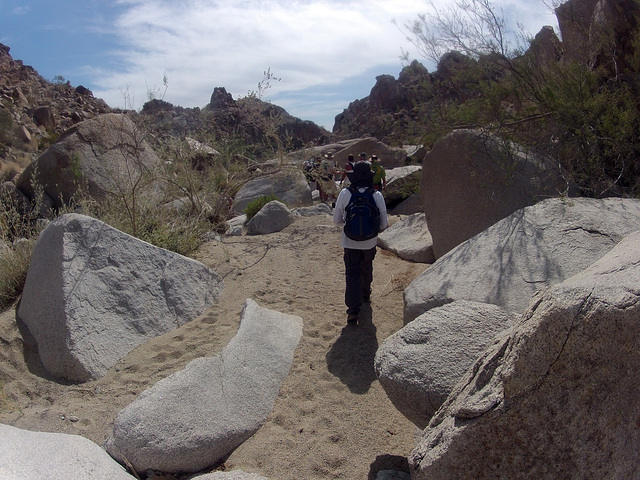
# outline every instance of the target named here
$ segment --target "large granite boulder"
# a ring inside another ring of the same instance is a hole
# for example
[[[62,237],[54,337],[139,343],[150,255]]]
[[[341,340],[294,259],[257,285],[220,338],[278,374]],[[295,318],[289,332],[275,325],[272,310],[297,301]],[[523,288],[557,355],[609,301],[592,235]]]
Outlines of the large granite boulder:
[[[395,147],[391,147],[373,137],[365,137],[367,138],[356,139],[340,150],[335,153],[334,160],[338,168],[343,168],[348,159],[348,157],[351,153],[357,159],[359,154],[363,152],[367,154],[368,159],[372,154],[376,154],[380,160],[381,165],[386,169],[391,169],[404,166],[407,156],[405,149]]]
[[[490,344],[497,334],[512,326],[516,319],[498,306],[461,300],[428,311],[385,340],[377,352],[375,358],[375,371],[381,385],[396,408],[421,429],[425,428],[432,416],[447,398],[449,394],[460,378]]]
[[[154,337],[172,330],[198,316],[216,301],[223,287],[222,278],[204,265],[194,260],[154,246],[119,231],[98,220],[78,214],[65,214],[50,223],[40,235],[34,248],[17,316],[34,342],[39,358],[47,372],[54,377],[79,382],[99,378],[120,359],[137,346]]]
[[[428,229],[425,218],[423,213],[416,213],[400,220],[378,235],[378,246],[394,253],[403,259],[420,263],[432,263],[436,260],[433,252],[431,236]]]
[[[397,203],[387,205],[387,210],[388,214],[393,215],[411,215],[416,213],[420,213],[424,216],[423,208],[422,203],[420,197],[418,193],[415,193],[404,199],[400,199]]]
[[[77,435],[28,431],[6,425],[0,424],[0,478],[4,480],[45,479],[84,480],[90,479],[135,480],[132,476],[100,447],[89,440]]]
[[[99,200],[103,199],[110,193],[127,194],[136,189],[139,196],[142,191],[142,185],[148,186],[145,193],[155,195],[159,186],[153,182],[150,173],[161,167],[161,162],[149,144],[144,139],[144,134],[126,115],[111,113],[93,118],[77,124],[67,131],[50,147],[24,170],[17,180],[16,186],[31,199],[35,197],[34,185],[41,185],[56,207],[68,204],[80,189],[94,198]],[[144,179],[146,174],[146,181],[138,182],[139,179]]]
[[[439,258],[452,249],[517,210],[546,198],[557,196],[568,190],[567,183],[555,165],[519,151],[513,145],[508,153],[500,139],[478,131],[468,130],[457,130],[438,141],[424,159],[420,188],[423,207],[432,237],[435,257]]]
[[[293,222],[293,215],[291,211],[286,205],[281,202],[274,200],[264,205],[246,224],[246,230],[249,235],[256,235],[267,234],[277,232],[285,228]]]
[[[411,165],[395,168],[386,170],[386,176],[387,184],[383,193],[388,211],[397,210],[399,211],[398,206],[409,198],[414,197],[417,201],[411,203],[411,211],[404,214],[411,214],[419,212],[423,212],[423,206],[420,200],[419,194],[422,170],[422,166]],[[409,208],[410,202],[403,207],[405,211]]]
[[[307,217],[312,216],[327,215],[332,216],[333,212],[331,207],[324,203],[319,203],[313,206],[305,207],[300,207],[293,210],[292,213],[294,216],[298,216]]]
[[[521,313],[525,310],[533,294],[538,290],[560,282],[582,270],[613,248],[625,236],[640,226],[640,200],[615,198],[601,199],[576,198],[570,199],[553,198],[520,210],[492,226],[441,257],[411,283],[404,291],[404,320],[406,324],[431,308],[460,299],[471,300],[498,305],[509,311]]]
[[[466,373],[427,427],[409,459],[413,480],[446,480],[454,478],[502,478],[625,479],[636,478],[640,467],[640,431],[638,424],[640,405],[638,401],[640,360],[640,232],[634,232],[589,268],[537,295],[518,324],[489,348]]]
[[[310,206],[312,202],[311,190],[302,170],[294,169],[279,172],[258,177],[247,182],[238,192],[233,201],[233,210],[240,214],[242,214],[249,203],[263,196],[275,195],[278,200],[290,207]]]
[[[265,422],[273,407],[282,382],[288,373],[293,359],[294,351],[302,335],[302,318],[263,308],[248,298],[242,313],[239,331],[219,356],[195,359],[182,370],[171,375],[143,392],[137,399],[118,414],[112,434],[107,441],[105,448],[116,459],[129,461],[137,472],[151,469],[166,472],[195,472],[215,464],[253,435]]]
[[[637,54],[634,43],[639,24],[640,6],[636,0],[569,0],[555,7],[555,12],[562,39],[563,60],[577,62],[592,68],[596,67],[611,76],[616,76],[630,69],[635,69],[634,60]]]

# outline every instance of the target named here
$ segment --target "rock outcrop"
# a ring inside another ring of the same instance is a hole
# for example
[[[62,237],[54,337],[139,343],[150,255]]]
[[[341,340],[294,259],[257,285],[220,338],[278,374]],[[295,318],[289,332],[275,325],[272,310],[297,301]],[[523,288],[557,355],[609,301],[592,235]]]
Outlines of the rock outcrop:
[[[103,100],[95,98],[90,90],[82,86],[74,87],[68,82],[49,82],[40,76],[33,67],[26,65],[20,60],[14,60],[10,54],[10,47],[0,44],[0,109],[0,143],[4,144],[0,152],[0,162],[14,163],[21,168],[32,161],[32,156],[37,153],[41,145],[47,145],[51,138],[68,129],[77,123],[111,111],[109,107]],[[0,180],[12,180],[7,176]]]
[[[89,479],[134,480],[133,476],[127,473],[125,469],[106,453],[101,447],[79,435],[27,431],[6,425],[0,424],[0,476],[3,480],[46,479],[85,480]]]
[[[640,368],[640,232],[628,236],[606,255],[583,271],[534,297],[526,313],[510,333],[497,340],[467,372],[429,424],[409,459],[413,480],[433,480],[457,478],[553,478],[574,479],[597,478],[634,478],[640,469],[640,435],[637,423],[640,416],[640,406],[636,400],[640,382],[636,373]]]
[[[267,234],[277,232],[285,228],[293,222],[293,214],[286,205],[281,202],[274,200],[264,205],[246,224],[246,230],[249,235],[256,235]]]
[[[416,213],[402,219],[391,226],[385,231],[380,233],[378,237],[378,246],[394,253],[401,258],[414,262],[423,263],[433,263],[435,259],[432,246],[432,240],[423,213]]]
[[[415,59],[411,64],[403,68],[399,75],[397,81],[392,75],[378,75],[368,97],[352,101],[345,110],[336,116],[333,128],[333,132],[339,135],[352,137],[372,136],[384,141],[402,136],[402,132],[418,115],[416,107],[429,98],[429,87],[432,82],[432,78],[425,67]]]
[[[521,313],[526,309],[533,294],[538,290],[560,282],[582,270],[613,248],[624,236],[637,229],[640,224],[640,200],[613,198],[599,200],[585,198],[557,199],[547,200],[518,211],[462,244],[440,258],[411,283],[404,291],[404,322],[408,323],[431,308],[462,299],[494,304],[512,312]]]
[[[233,210],[239,214],[243,213],[247,205],[253,201],[263,196],[275,195],[279,201],[284,203],[291,208],[296,207],[312,205],[312,201],[311,190],[302,170],[292,169],[262,176],[249,181],[240,189],[234,198],[233,203]]]
[[[318,144],[325,143],[331,135],[328,131],[312,122],[302,120],[291,115],[283,108],[250,95],[238,100],[234,100],[231,94],[223,87],[215,87],[209,103],[203,110],[205,114],[212,115],[219,130],[218,135],[222,133],[241,137],[249,144],[269,143],[273,141],[273,133],[275,132],[282,143],[287,143],[293,148],[302,148],[311,144]]]
[[[302,318],[259,307],[254,301],[247,299],[242,313],[240,327],[236,335],[219,356],[195,359],[182,370],[169,376],[141,394],[135,401],[119,413],[105,448],[115,458],[122,461],[126,458],[138,472],[150,469],[166,472],[194,472],[213,465],[253,435],[265,422],[273,407],[281,385],[291,366],[295,349],[302,335]]]
[[[461,300],[428,311],[385,340],[376,353],[375,370],[381,385],[396,408],[421,429],[425,428],[433,415],[444,402],[455,385],[482,352],[489,346],[496,335],[511,327],[516,318],[498,306]]]
[[[40,185],[58,208],[69,204],[78,191],[86,189],[85,193],[97,200],[103,200],[110,194],[129,194],[137,189],[138,196],[142,194],[141,188],[135,184],[144,185],[149,183],[144,181],[145,176],[150,179],[153,172],[160,168],[160,160],[144,138],[144,133],[124,114],[105,114],[78,124],[66,132],[34,162],[27,167],[17,180],[16,186],[32,200],[35,196],[34,185]],[[158,185],[150,186],[151,191],[156,190]]]
[[[555,166],[532,156],[519,152],[506,153],[505,147],[498,138],[478,131],[458,130],[439,140],[424,158],[420,188],[423,206],[430,232],[433,238],[434,255],[439,258],[458,245],[519,209],[535,203],[543,199],[560,195],[568,190],[567,182]]]
[[[609,75],[616,75],[632,66],[637,48],[634,44],[634,36],[632,32],[637,32],[639,24],[640,5],[632,0],[569,0],[557,6],[555,12],[563,41],[564,60],[577,61],[595,68],[601,68],[609,70]]]
[[[77,214],[65,214],[52,221],[41,234],[34,248],[17,316],[26,328],[23,333],[34,342],[28,350],[37,354],[45,369],[51,376],[76,382],[82,382],[98,378],[135,347],[154,337],[172,330],[196,317],[216,301],[223,287],[221,277],[201,263],[139,240],[90,217]]]

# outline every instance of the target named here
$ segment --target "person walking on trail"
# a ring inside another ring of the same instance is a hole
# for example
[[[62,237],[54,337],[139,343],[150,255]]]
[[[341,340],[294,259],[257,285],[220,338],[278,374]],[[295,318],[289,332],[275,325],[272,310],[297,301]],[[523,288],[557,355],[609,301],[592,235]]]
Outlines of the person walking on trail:
[[[319,175],[320,163],[320,159],[315,157],[308,160],[303,163],[303,168],[304,174],[310,187],[312,191],[317,189]]]
[[[373,182],[374,190],[381,191],[386,188],[386,173],[384,168],[381,164],[379,159],[377,155],[373,154],[371,157],[371,169],[374,173]]]
[[[345,164],[343,171],[342,176],[340,180],[340,184],[341,186],[346,178],[350,183],[349,175],[353,172],[353,168],[355,165],[355,158],[353,154],[349,154],[347,162]]]
[[[358,162],[365,162],[369,164],[370,163],[368,159],[367,160],[367,156],[366,152],[363,152],[359,154]]]
[[[345,303],[347,307],[347,324],[357,324],[359,314],[363,303],[369,303],[371,295],[371,286],[373,279],[373,261],[376,255],[377,241],[377,233],[372,238],[360,241],[349,238],[344,228],[340,245],[344,248],[344,258],[346,282],[345,295]],[[379,214],[379,233],[388,227],[388,218],[384,199],[381,193],[373,190],[373,175],[368,162],[357,162],[350,177],[351,183],[350,187],[342,190],[338,196],[334,211],[333,222],[339,225],[344,225],[348,220],[346,212],[352,196],[352,192],[371,193]]]
[[[337,189],[334,176],[337,172],[334,160],[333,159],[334,155],[330,151],[321,162],[319,170],[318,187],[320,199],[321,202],[328,202],[335,199],[337,195]]]
[[[346,176],[350,183],[352,183],[351,181],[351,177],[353,173],[353,166],[358,163],[364,163],[370,167],[370,163],[365,152],[363,152],[359,154],[358,158],[353,165],[351,169],[345,172]],[[350,162],[353,157],[354,159],[353,155],[349,155]],[[347,170],[346,167],[345,170]]]

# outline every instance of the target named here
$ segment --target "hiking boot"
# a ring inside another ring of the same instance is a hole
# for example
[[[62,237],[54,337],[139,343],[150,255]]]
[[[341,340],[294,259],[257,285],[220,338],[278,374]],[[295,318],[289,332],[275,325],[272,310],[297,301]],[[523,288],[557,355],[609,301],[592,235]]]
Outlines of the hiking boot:
[[[371,303],[371,299],[369,295],[365,296],[363,296],[363,302],[368,304]]]
[[[358,318],[358,314],[356,313],[352,313],[348,315],[347,322],[349,324],[357,324]]]

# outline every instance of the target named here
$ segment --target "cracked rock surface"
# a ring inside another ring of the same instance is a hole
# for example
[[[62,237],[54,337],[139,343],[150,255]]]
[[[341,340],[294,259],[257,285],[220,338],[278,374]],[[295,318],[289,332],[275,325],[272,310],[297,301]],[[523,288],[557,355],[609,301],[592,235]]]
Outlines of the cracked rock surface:
[[[117,416],[112,433],[104,448],[116,459],[130,462],[138,472],[149,469],[171,472],[197,471],[214,464],[232,451],[255,433],[264,423],[272,410],[282,382],[289,372],[295,349],[302,335],[302,318],[260,307],[254,300],[247,299],[237,334],[219,355],[195,359],[183,369],[162,380],[144,392]]]
[[[608,252],[628,234],[638,229],[640,222],[640,200],[616,198],[597,199],[583,198],[553,198],[519,210],[463,243],[440,258],[411,283],[404,293],[404,322],[408,323],[431,308],[458,300],[476,301],[497,305],[511,312],[522,314],[536,291],[561,282],[584,269]]]
[[[463,478],[633,478],[640,467],[637,453],[640,446],[640,435],[637,424],[640,408],[637,398],[640,382],[637,373],[640,367],[640,231],[628,236],[606,255],[583,271],[534,297],[519,323],[491,346],[467,372],[425,430],[421,440],[410,456],[413,480]]]

